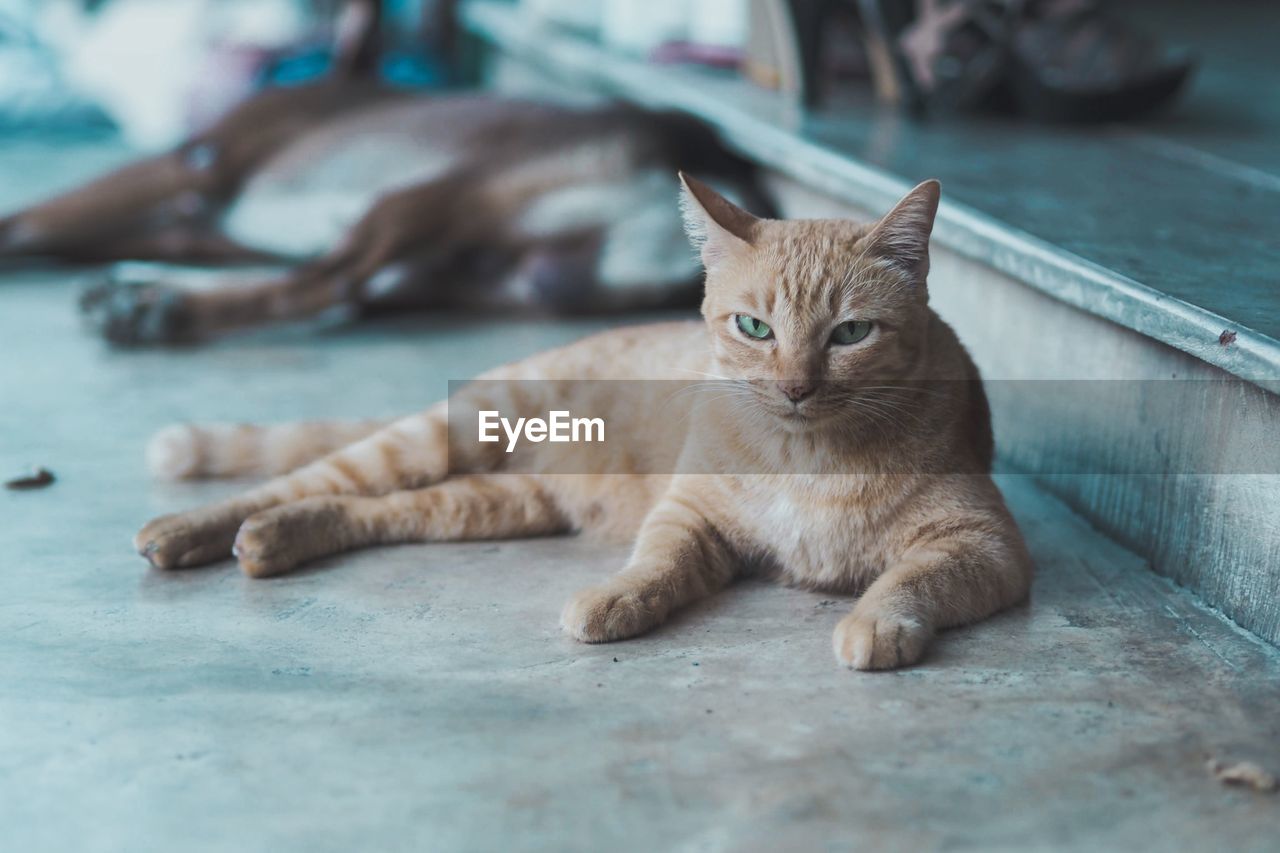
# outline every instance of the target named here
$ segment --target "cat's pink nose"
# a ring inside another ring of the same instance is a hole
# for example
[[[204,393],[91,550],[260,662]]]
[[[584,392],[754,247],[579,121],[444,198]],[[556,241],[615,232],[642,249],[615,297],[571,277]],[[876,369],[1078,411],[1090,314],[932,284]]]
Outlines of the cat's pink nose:
[[[798,403],[813,393],[816,388],[816,383],[810,380],[781,380],[776,382],[777,387],[792,403]]]

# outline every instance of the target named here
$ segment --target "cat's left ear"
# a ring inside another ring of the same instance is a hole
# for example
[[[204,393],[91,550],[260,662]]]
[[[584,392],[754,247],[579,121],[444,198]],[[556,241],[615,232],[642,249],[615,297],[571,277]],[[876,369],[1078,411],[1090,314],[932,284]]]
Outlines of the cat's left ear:
[[[868,250],[890,261],[923,282],[929,267],[929,242],[939,203],[941,187],[937,180],[927,180],[914,188],[887,214],[873,227],[863,240]]]
[[[759,219],[748,212],[738,207],[707,185],[680,171],[679,176],[683,187],[681,206],[686,231],[692,244],[700,251],[704,266],[710,271],[726,257],[748,248],[754,239]]]

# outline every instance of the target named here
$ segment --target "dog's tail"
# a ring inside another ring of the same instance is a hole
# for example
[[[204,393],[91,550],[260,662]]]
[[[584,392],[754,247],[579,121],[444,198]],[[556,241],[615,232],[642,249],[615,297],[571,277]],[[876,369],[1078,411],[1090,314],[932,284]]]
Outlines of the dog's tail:
[[[382,46],[382,0],[346,0],[338,16],[333,46],[334,60],[334,74],[346,78],[372,77],[376,74]]]
[[[356,421],[315,421],[264,426],[244,424],[215,423],[199,425],[182,424],[165,427],[152,436],[147,448],[146,457],[149,473],[158,479],[179,480],[279,475],[293,470],[368,436],[391,422],[381,420]]]

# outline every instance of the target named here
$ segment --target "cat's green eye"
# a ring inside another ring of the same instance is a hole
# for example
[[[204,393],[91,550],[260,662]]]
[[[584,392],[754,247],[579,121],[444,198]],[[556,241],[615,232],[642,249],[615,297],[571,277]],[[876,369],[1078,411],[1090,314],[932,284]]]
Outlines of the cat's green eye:
[[[860,342],[869,335],[873,327],[873,321],[854,320],[841,323],[834,330],[831,336],[831,342],[838,345],[850,345]]]
[[[772,330],[767,324],[755,318],[744,315],[736,315],[737,326],[743,333],[749,337],[762,340],[772,337]]]

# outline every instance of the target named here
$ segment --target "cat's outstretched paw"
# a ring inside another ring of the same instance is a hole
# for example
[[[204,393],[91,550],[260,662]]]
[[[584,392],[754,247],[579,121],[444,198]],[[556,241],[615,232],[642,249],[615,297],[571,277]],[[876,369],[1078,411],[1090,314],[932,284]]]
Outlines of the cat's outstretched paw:
[[[933,633],[924,623],[912,618],[890,613],[871,611],[863,613],[856,610],[837,624],[833,638],[833,645],[837,661],[847,667],[860,670],[876,670],[891,669],[910,665],[920,659]]]
[[[156,568],[167,569],[194,567],[229,557],[240,519],[214,510],[196,510],[191,512],[162,516],[146,524],[134,538],[135,549]]]
[[[84,292],[80,300],[80,309],[88,325],[113,344],[124,346],[145,346],[187,343],[194,341],[192,318],[185,305],[185,293],[179,288],[161,284],[108,279]]]
[[[343,550],[342,532],[345,521],[338,510],[328,500],[311,498],[259,512],[244,521],[235,537],[233,551],[243,572],[250,577],[263,578],[284,573],[307,561]]]
[[[638,595],[622,586],[608,585],[584,589],[573,596],[566,605],[561,616],[561,625],[565,631],[580,641],[590,643],[602,643],[634,637],[653,628],[661,621],[661,617],[645,604]]]

